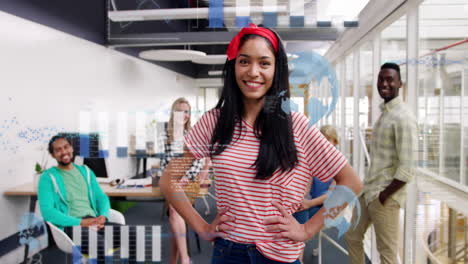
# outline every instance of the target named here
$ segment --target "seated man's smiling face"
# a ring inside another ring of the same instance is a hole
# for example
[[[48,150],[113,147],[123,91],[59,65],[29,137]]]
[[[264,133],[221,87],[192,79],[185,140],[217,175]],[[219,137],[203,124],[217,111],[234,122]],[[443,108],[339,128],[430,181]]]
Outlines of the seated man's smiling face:
[[[60,165],[66,166],[72,162],[73,154],[73,148],[67,140],[63,138],[60,138],[55,141],[54,141],[52,145],[53,147],[53,156],[57,161]]]

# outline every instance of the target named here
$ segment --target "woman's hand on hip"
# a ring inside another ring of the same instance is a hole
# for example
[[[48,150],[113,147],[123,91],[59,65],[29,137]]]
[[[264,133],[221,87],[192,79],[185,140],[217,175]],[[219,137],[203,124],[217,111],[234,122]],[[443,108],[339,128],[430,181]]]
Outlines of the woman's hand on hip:
[[[204,239],[209,241],[213,241],[216,237],[225,237],[225,233],[222,232],[224,231],[233,231],[234,229],[231,224],[235,221],[235,218],[231,216],[226,215],[226,214],[229,209],[230,208],[223,208],[218,211],[218,212],[217,216],[211,224],[207,224],[204,229],[205,230],[198,234]]]
[[[309,238],[304,225],[298,223],[296,219],[290,214],[286,210],[283,206],[276,202],[272,202],[273,206],[277,208],[282,215],[283,216],[277,216],[265,218],[264,223],[266,225],[265,230],[268,232],[278,232],[274,237],[275,239],[282,238],[286,238],[290,239],[294,241],[301,242],[308,240]]]

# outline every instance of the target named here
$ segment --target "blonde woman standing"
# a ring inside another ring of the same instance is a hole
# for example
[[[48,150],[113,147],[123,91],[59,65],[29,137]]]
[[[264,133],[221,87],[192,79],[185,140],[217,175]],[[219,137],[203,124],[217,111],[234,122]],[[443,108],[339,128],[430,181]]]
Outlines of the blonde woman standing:
[[[174,140],[177,133],[181,131],[185,134],[191,127],[191,108],[189,102],[184,98],[179,98],[172,104],[169,122],[167,125],[167,140],[165,146],[165,155],[161,162],[161,169],[165,170],[170,160],[176,156],[174,152]],[[186,232],[186,225],[184,220],[173,207],[169,204],[168,209],[170,228],[172,233],[170,247],[170,264],[176,264],[180,257],[180,264],[189,264],[190,260],[187,249]],[[203,160],[194,160],[191,167],[186,171],[184,176],[178,182],[180,187],[186,191],[186,195],[190,197],[190,202],[193,204],[198,194],[200,187],[200,182],[208,176],[208,166],[209,162],[205,159],[205,163]],[[182,120],[174,116],[179,115],[184,115]],[[182,128],[177,126],[184,126]]]

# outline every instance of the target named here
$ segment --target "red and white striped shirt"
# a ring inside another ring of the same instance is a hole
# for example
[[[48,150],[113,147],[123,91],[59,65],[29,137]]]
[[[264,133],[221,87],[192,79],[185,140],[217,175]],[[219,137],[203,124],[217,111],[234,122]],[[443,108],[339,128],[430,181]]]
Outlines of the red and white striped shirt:
[[[280,262],[292,262],[296,260],[304,247],[304,243],[285,239],[272,239],[277,232],[265,232],[263,221],[266,217],[281,216],[277,208],[272,205],[272,201],[278,201],[291,215],[298,209],[302,201],[309,181],[315,176],[324,182],[331,180],[347,162],[345,157],[326,140],[315,126],[310,126],[309,121],[303,114],[292,112],[292,119],[294,139],[297,151],[298,162],[292,170],[284,172],[279,169],[267,180],[255,179],[256,171],[254,164],[257,158],[260,144],[260,140],[255,136],[253,127],[244,120],[236,125],[232,142],[222,153],[213,157],[212,162],[214,168],[217,203],[217,208],[230,208],[226,214],[235,218],[233,225],[235,231],[226,231],[227,239],[237,243],[256,244],[257,249],[266,257]],[[185,144],[196,159],[209,156],[209,147],[211,139],[219,114],[219,109],[212,109],[203,115],[185,137]]]

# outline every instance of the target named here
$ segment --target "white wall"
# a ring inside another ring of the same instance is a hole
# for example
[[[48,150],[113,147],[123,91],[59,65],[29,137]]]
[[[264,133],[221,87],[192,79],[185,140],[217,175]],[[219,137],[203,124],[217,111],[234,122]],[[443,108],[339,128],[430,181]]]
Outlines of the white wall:
[[[0,34],[2,38],[0,46],[0,189],[2,193],[7,189],[19,184],[32,181],[35,161],[40,161],[42,153],[39,149],[46,146],[51,131],[53,135],[59,131],[79,131],[79,111],[91,111],[94,119],[100,111],[109,112],[109,127],[110,157],[108,161],[111,177],[125,177],[134,173],[134,162],[130,159],[117,159],[115,151],[117,111],[129,112],[128,134],[134,128],[132,115],[138,111],[155,111],[167,110],[175,98],[184,96],[192,102],[196,101],[197,90],[194,79],[178,74],[160,67],[52,29],[5,13],[0,12]],[[21,216],[27,212],[28,199],[24,198],[0,196],[0,211],[2,215],[0,231],[0,240],[18,231],[17,225]],[[93,121],[92,130],[97,128],[95,119]]]

